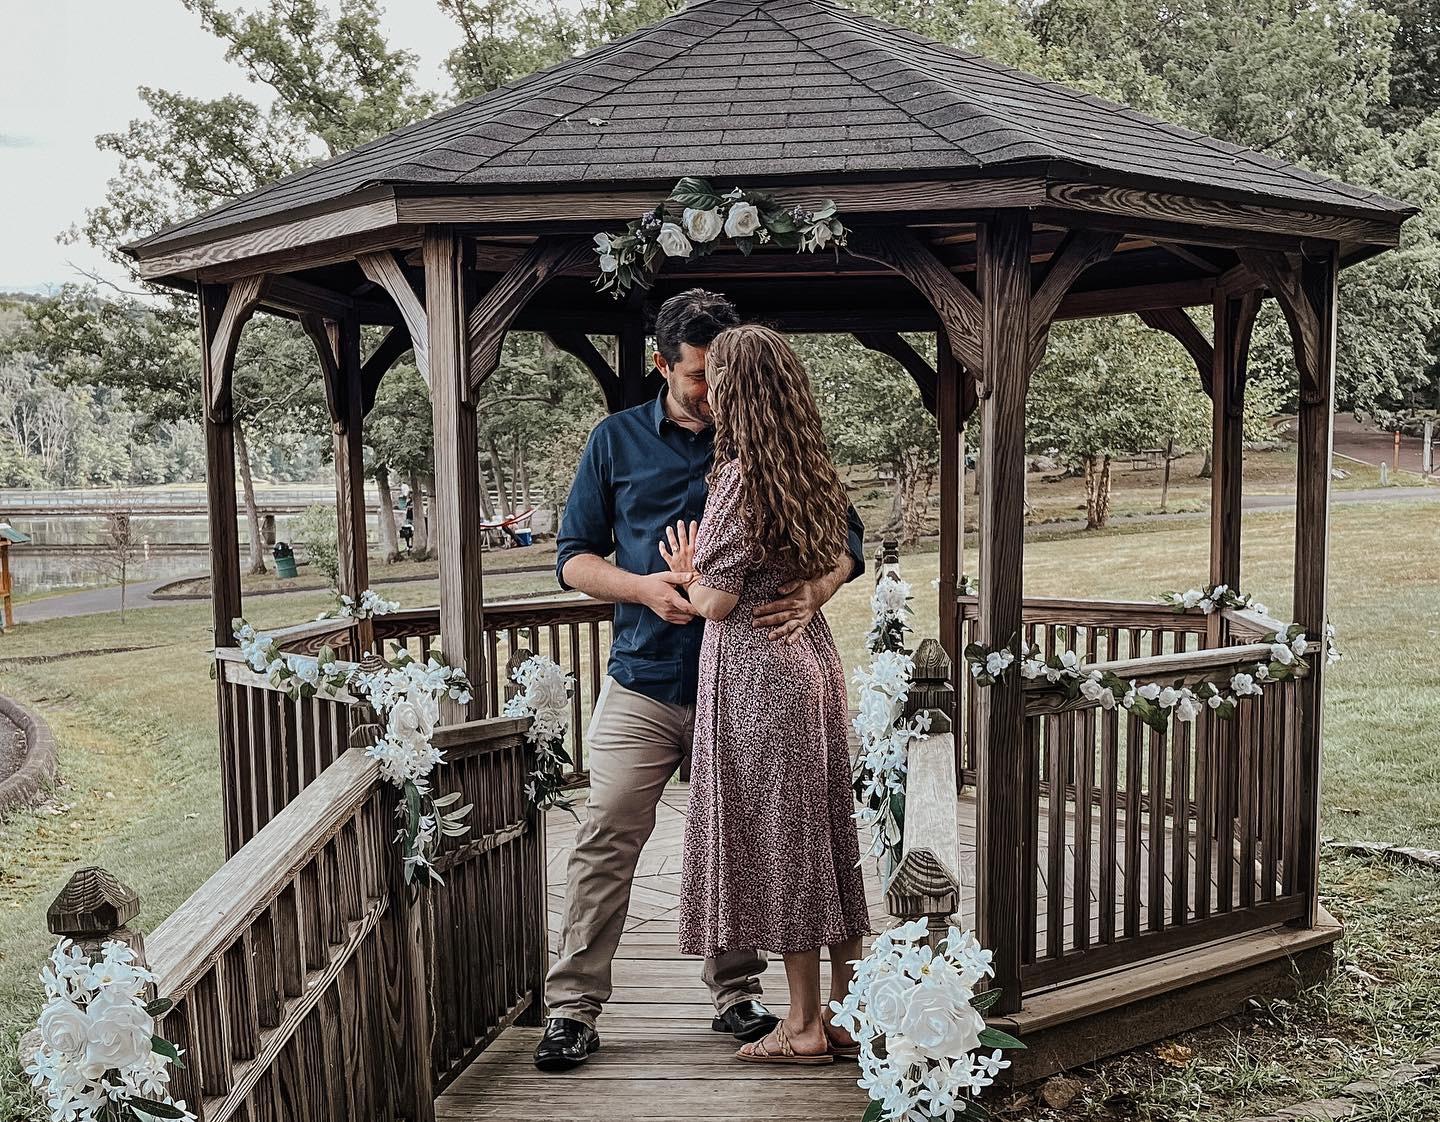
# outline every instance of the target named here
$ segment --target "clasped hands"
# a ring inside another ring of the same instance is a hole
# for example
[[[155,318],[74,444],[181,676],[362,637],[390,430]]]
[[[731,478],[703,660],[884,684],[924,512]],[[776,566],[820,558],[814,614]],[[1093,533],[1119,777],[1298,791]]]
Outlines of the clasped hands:
[[[702,575],[695,569],[694,548],[698,522],[679,520],[674,527],[666,526],[665,539],[659,543],[659,550],[669,569],[642,577],[647,586],[642,602],[668,623],[682,625],[690,622],[699,614],[684,594]],[[766,630],[770,640],[793,642],[825,602],[817,581],[793,580],[779,586],[780,598],[755,608],[752,617],[752,626]]]

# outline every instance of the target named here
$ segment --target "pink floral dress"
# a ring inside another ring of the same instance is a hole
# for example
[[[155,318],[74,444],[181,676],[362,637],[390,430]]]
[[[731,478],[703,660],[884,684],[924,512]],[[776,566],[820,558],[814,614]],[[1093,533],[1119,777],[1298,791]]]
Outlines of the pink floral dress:
[[[844,669],[827,622],[818,612],[793,644],[773,641],[751,623],[753,609],[776,598],[787,575],[755,560],[758,550],[740,500],[740,468],[734,462],[723,469],[712,488],[696,542],[695,563],[702,585],[739,596],[737,607],[722,621],[706,623],[701,652],[689,808],[684,845],[679,941],[682,953],[707,956],[735,949],[762,949],[781,954],[810,950],[871,932],[859,856],[847,735],[849,718]]]

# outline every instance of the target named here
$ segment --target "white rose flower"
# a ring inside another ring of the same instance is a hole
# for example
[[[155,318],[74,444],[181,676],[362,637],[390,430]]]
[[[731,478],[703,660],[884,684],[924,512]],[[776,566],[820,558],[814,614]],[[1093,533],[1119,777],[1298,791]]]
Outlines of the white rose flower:
[[[1089,701],[1099,701],[1102,694],[1110,692],[1101,682],[1093,678],[1087,678],[1081,683],[1080,692]]]
[[[1257,664],[1254,676],[1257,682],[1270,680],[1270,673],[1268,669],[1268,665],[1263,663]]]
[[[124,1069],[141,1062],[150,1054],[155,1020],[130,996],[100,993],[91,1002],[87,1010],[89,1025],[81,1069],[87,1078],[97,1079],[111,1068]]]
[[[1262,692],[1256,684],[1253,676],[1243,672],[1237,672],[1230,681],[1230,689],[1238,696],[1257,695]]]
[[[1273,660],[1287,666],[1292,664],[1295,660],[1295,652],[1286,642],[1276,642],[1271,645],[1271,655]]]
[[[881,1032],[888,1033],[899,1031],[911,995],[915,990],[913,983],[898,974],[888,974],[875,979],[871,984],[866,1003],[866,1014],[872,1024]]]
[[[1193,609],[1199,604],[1203,597],[1203,593],[1195,589],[1189,589],[1181,595],[1181,604],[1187,609]]]
[[[1186,695],[1180,697],[1175,706],[1175,714],[1182,721],[1191,721],[1197,717],[1200,711],[1199,705],[1193,695]]]
[[[398,701],[391,709],[389,715],[389,734],[406,745],[429,741],[433,732],[436,714],[430,713],[433,705],[427,706],[417,697],[407,697]]]
[[[1170,708],[1176,704],[1181,696],[1179,692],[1171,687],[1165,687],[1160,690],[1154,699],[1161,708]]]
[[[612,254],[606,253],[599,256],[599,268],[604,273],[614,273],[618,267],[618,262],[616,257]]]
[[[594,246],[598,254],[606,255],[614,253],[611,238],[608,233],[599,233],[594,236]]]
[[[684,208],[682,218],[684,231],[693,242],[711,242],[723,231],[725,221],[717,210],[706,209]]]
[[[1209,696],[1206,700],[1206,704],[1212,709],[1217,709],[1221,707],[1225,700],[1222,694],[1217,692]]]
[[[550,676],[532,682],[527,692],[530,703],[536,711],[549,710],[563,710],[569,705],[569,694],[565,680],[560,676]]]
[[[1140,697],[1150,701],[1154,701],[1158,698],[1162,691],[1160,686],[1156,683],[1148,683],[1137,688],[1136,692]]]
[[[960,1004],[934,987],[920,986],[913,993],[900,1025],[900,1032],[928,1059],[953,1059],[966,1055],[979,1045],[979,1033],[986,1027],[982,1017],[969,1003]]]
[[[733,238],[751,236],[761,227],[761,219],[759,211],[753,204],[741,201],[731,206],[725,220],[724,231],[726,235]]]
[[[1100,704],[1102,709],[1109,710],[1114,709],[1117,703],[1114,693],[1108,688],[1103,688],[1099,698]]]
[[[667,222],[662,225],[657,238],[658,243],[667,256],[674,257],[686,257],[691,253],[692,246],[681,227],[672,222]]]
[[[815,249],[824,249],[831,241],[833,237],[832,231],[827,223],[819,223],[811,230],[811,240]]]
[[[63,1055],[78,1056],[85,1050],[89,1032],[89,1020],[84,1012],[68,999],[59,998],[46,1005],[38,1020],[38,1026],[44,1045]]]
[[[1306,635],[1302,632],[1295,637],[1291,642],[1291,648],[1297,656],[1303,656],[1306,650],[1307,642]]]

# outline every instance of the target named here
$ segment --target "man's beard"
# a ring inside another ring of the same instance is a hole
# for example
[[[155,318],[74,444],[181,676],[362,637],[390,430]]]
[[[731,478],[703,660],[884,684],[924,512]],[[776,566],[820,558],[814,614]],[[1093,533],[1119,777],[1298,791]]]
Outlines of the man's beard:
[[[712,426],[714,422],[712,413],[708,402],[703,399],[686,398],[676,394],[672,389],[671,394],[672,399],[684,415],[707,426]]]

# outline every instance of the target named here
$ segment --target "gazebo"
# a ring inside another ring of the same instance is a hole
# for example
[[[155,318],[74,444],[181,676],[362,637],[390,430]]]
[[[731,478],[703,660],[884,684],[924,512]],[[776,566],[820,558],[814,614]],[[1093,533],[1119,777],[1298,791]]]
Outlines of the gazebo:
[[[610,606],[586,600],[486,604],[480,535],[477,406],[508,331],[541,331],[588,366],[612,412],[652,396],[645,318],[665,296],[696,283],[725,290],[745,313],[790,332],[850,333],[912,374],[941,434],[940,642],[955,666],[969,640],[1000,647],[1017,635],[1145,684],[1228,678],[1261,655],[1276,623],[1243,610],[1173,612],[1163,605],[1026,598],[1022,581],[1025,390],[1057,320],[1131,313],[1183,343],[1214,406],[1210,581],[1241,587],[1241,422],[1249,338],[1262,298],[1276,299],[1290,328],[1300,380],[1293,620],[1323,636],[1338,271],[1396,244],[1411,207],[865,18],[825,0],[704,0],[614,43],[386,136],[128,247],[144,278],[196,292],[201,318],[220,743],[228,864],[148,940],[149,959],[180,1004],[168,1020],[195,1060],[180,1077],[209,1118],[430,1117],[438,1094],[443,1117],[527,1117],[546,1103],[565,1118],[714,1112],[723,1066],[632,1072],[632,1079],[536,1084],[512,1035],[537,1022],[547,944],[545,823],[523,806],[520,724],[497,716],[508,656],[538,647],[577,672],[576,739],[602,674]],[[1223,720],[1175,721],[1168,734],[1015,674],[984,690],[953,681],[954,749],[917,760],[906,848],[929,855],[911,887],[932,915],[957,911],[995,953],[1001,1022],[1030,1042],[1029,1073],[1057,1070],[1221,1016],[1323,959],[1338,932],[1316,892],[1324,657]],[[388,803],[369,762],[344,749],[353,707],[348,698],[292,701],[245,667],[230,630],[240,612],[231,373],[239,333],[256,311],[297,319],[314,340],[334,427],[343,593],[367,588],[360,430],[385,371],[409,352],[428,382],[434,410],[440,609],[297,626],[282,635],[289,651],[441,648],[480,685],[470,705],[450,704],[441,734],[453,781],[476,806],[475,832],[445,851],[446,888],[417,902],[390,873]],[[618,300],[596,290],[593,237],[651,209],[685,175],[764,191],[802,207],[831,198],[854,235],[839,255],[761,248],[666,264],[653,287]],[[962,429],[975,416],[982,432],[979,595],[961,594]],[[634,963],[652,979],[626,1038],[671,1031],[666,993],[690,974],[668,971],[658,937]],[[854,1108],[853,1078],[821,1074],[787,1117],[841,1117]],[[746,1117],[771,1115],[789,1083],[758,1080],[726,1093]],[[383,342],[363,354],[361,326],[385,327]],[[935,333],[933,360],[901,336]],[[617,339],[613,368],[593,338]]]

